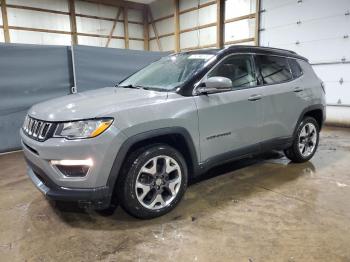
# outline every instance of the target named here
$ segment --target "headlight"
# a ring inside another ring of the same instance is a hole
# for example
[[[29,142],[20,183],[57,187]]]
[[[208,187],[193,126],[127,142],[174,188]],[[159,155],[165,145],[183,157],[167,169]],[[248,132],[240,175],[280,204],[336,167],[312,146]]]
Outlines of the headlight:
[[[87,120],[67,122],[58,124],[53,137],[63,137],[69,139],[73,139],[92,138],[97,136],[104,132],[112,123],[114,119],[109,118],[99,119]]]

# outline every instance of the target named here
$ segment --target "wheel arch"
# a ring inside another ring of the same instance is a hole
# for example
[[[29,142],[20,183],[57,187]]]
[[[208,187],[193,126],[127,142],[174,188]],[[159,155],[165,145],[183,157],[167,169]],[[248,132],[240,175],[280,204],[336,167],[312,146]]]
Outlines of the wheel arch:
[[[187,165],[188,166],[189,176],[190,177],[198,172],[198,160],[196,150],[191,136],[185,128],[181,127],[170,127],[166,128],[162,128],[141,133],[130,137],[124,142],[119,150],[115,159],[112,167],[110,173],[107,183],[109,189],[110,197],[113,195],[115,186],[116,186],[120,172],[126,159],[130,153],[139,148],[149,144],[159,143],[163,143],[173,147],[183,154]]]
[[[293,136],[294,136],[299,124],[305,117],[309,116],[314,117],[317,122],[319,126],[320,131],[321,130],[325,119],[325,109],[324,105],[320,104],[316,104],[308,107],[303,110],[296,124],[294,129]]]
[[[309,111],[308,111],[305,113],[303,118],[307,117],[308,116],[313,117],[317,122],[320,130],[322,129],[323,123],[323,113],[322,109],[314,109]]]

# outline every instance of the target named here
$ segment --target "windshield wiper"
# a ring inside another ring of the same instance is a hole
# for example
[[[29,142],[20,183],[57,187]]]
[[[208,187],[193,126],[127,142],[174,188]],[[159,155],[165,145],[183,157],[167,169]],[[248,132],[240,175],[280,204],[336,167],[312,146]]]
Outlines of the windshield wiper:
[[[127,85],[124,85],[126,86],[120,85],[118,85],[118,87],[127,88],[139,89],[142,87],[138,86],[135,86],[131,84]]]
[[[123,85],[119,86],[116,87],[120,87],[125,88],[140,89],[148,90],[151,88],[144,86],[138,85],[134,85],[130,84],[129,85],[121,86]]]

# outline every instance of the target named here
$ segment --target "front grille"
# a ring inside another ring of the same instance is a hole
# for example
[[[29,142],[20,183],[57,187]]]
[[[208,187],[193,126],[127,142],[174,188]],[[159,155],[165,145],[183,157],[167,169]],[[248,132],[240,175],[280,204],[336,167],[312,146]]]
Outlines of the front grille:
[[[23,126],[23,130],[26,135],[31,138],[38,141],[44,141],[49,138],[52,134],[54,128],[54,123],[40,120],[33,118],[29,116],[26,116]]]

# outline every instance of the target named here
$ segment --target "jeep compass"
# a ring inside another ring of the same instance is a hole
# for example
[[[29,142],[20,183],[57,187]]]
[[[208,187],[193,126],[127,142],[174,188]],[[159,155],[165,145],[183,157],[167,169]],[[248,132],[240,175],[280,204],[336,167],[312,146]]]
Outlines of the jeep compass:
[[[272,48],[245,46],[233,46],[223,49],[212,49],[171,54],[147,66],[121,82],[116,86],[65,96],[35,105],[29,110],[20,132],[24,154],[28,165],[28,175],[39,190],[49,199],[78,202],[81,206],[104,210],[118,203],[130,214],[139,218],[153,218],[167,213],[178,204],[185,192],[189,179],[202,174],[217,165],[271,150],[283,150],[290,160],[297,163],[308,161],[315,154],[319,140],[319,133],[325,119],[325,92],[321,82],[314,72],[307,59],[291,51]]]

